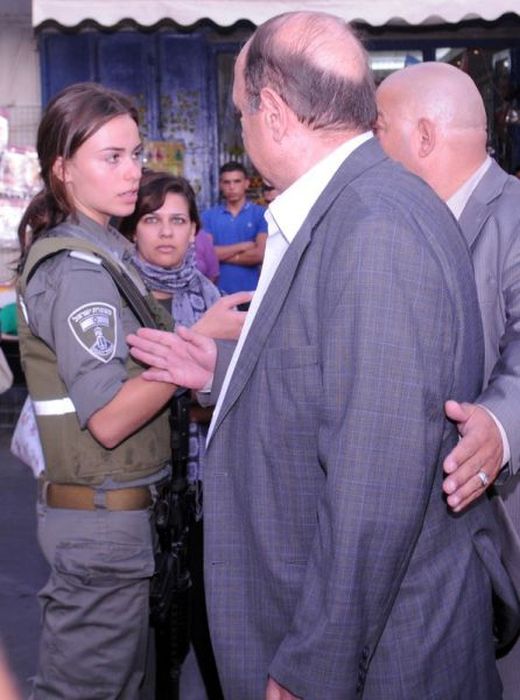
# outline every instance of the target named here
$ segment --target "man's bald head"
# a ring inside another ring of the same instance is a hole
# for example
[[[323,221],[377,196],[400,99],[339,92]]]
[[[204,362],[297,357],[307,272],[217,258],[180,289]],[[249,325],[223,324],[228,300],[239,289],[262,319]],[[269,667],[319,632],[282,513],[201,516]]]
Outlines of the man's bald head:
[[[415,65],[393,73],[381,83],[377,91],[378,119],[376,131],[382,146],[389,155],[426,180],[444,199],[479,166],[486,156],[486,115],[483,100],[474,82],[466,73],[448,64],[431,62]],[[440,177],[444,170],[444,183]]]
[[[341,19],[324,13],[310,12],[295,12],[277,16],[260,26],[244,48],[238,64],[243,70],[246,94],[252,111],[259,109],[261,89],[267,86],[275,90],[298,117],[299,121],[314,129],[345,129],[362,131],[372,128],[376,118],[374,87],[366,53],[348,25]]]
[[[478,129],[486,131],[486,115],[482,98],[473,80],[463,71],[449,64],[433,62],[427,62],[412,66],[396,72],[387,77],[378,89],[378,98],[390,91],[405,103],[408,114],[415,118],[426,116],[445,128],[462,129]]]

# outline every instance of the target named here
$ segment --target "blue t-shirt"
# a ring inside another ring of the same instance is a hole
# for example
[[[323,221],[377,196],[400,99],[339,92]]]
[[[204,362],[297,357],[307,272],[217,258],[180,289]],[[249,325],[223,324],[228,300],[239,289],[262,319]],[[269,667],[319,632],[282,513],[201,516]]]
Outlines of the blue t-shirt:
[[[203,229],[212,235],[214,245],[228,245],[245,241],[255,241],[257,234],[267,232],[267,223],[264,217],[265,207],[246,201],[239,213],[234,217],[224,204],[217,205],[205,211],[202,215]],[[238,291],[248,291],[256,289],[258,282],[260,270],[260,266],[244,266],[220,262],[220,271],[218,285],[225,293],[232,293]]]

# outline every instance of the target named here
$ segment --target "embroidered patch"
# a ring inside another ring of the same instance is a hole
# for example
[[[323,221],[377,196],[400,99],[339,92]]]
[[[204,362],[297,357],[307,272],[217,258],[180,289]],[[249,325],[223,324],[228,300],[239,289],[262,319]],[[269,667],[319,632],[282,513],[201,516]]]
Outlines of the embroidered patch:
[[[89,353],[97,359],[107,363],[114,357],[117,339],[116,309],[111,305],[100,302],[93,302],[81,306],[74,310],[68,317],[68,324],[80,345]]]

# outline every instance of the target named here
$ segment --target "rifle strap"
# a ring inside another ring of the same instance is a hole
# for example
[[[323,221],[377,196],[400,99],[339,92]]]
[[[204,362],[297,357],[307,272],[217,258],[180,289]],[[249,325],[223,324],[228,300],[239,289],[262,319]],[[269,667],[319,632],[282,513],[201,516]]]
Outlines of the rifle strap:
[[[189,438],[191,395],[190,389],[179,389],[174,395],[171,400],[170,422],[171,434],[172,458],[172,476],[171,480],[173,492],[183,491],[186,487],[187,474],[189,455]]]

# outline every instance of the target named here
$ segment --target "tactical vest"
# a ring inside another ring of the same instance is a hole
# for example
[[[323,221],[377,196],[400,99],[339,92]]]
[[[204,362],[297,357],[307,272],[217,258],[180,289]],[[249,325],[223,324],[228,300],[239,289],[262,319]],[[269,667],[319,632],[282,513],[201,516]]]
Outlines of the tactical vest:
[[[172,318],[150,294],[141,293],[125,268],[107,256],[106,252],[85,240],[71,237],[48,237],[36,241],[31,247],[17,286],[18,296],[18,330],[22,363],[30,396],[33,402],[45,460],[45,478],[52,482],[97,485],[109,477],[115,481],[126,482],[151,475],[163,467],[171,458],[170,437],[167,405],[159,414],[113,449],[104,448],[91,434],[88,429],[81,429],[74,406],[58,373],[56,355],[42,340],[33,335],[28,325],[23,297],[30,277],[42,261],[64,250],[70,250],[72,255],[101,266],[111,275],[120,293],[123,305],[129,307],[142,326],[172,329]],[[143,369],[129,354],[126,364],[129,379],[137,376]]]

